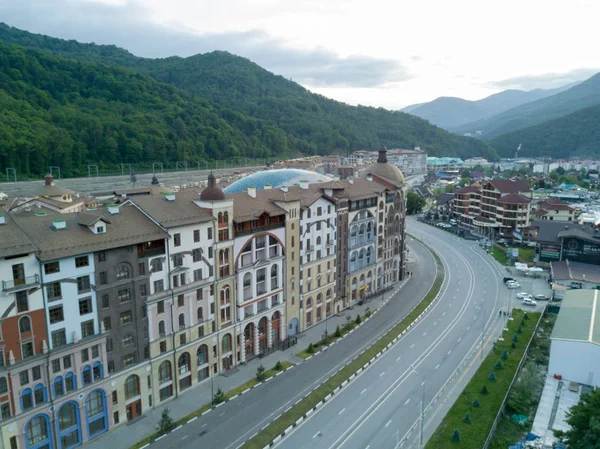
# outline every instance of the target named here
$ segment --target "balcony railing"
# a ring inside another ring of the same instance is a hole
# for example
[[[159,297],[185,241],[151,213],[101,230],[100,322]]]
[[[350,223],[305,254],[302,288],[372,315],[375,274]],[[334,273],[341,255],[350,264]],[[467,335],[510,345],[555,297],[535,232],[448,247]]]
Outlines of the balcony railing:
[[[40,279],[38,274],[33,274],[35,275],[24,277],[26,278],[4,281],[2,281],[2,290],[5,292],[14,292],[24,290],[35,287],[40,285]]]

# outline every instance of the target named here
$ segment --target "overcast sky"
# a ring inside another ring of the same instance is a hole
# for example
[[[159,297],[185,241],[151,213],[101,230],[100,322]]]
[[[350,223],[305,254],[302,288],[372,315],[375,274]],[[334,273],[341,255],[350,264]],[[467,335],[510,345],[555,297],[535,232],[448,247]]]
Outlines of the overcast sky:
[[[600,70],[597,48],[600,35],[597,23],[600,12],[600,2],[595,0],[514,0],[492,1],[469,0],[91,0],[0,0],[0,20],[16,27],[57,37],[121,46],[142,57],[186,56],[216,50],[224,50],[249,58],[269,70],[298,82],[311,90],[344,102],[398,109],[411,104],[429,101],[440,96],[455,96],[475,100],[508,88],[525,89],[556,87],[586,78]]]

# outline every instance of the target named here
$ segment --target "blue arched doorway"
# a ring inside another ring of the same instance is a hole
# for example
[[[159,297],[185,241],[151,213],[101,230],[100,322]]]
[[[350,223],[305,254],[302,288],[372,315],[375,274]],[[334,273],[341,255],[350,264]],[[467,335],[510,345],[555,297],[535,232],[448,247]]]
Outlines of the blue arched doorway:
[[[25,426],[25,441],[27,449],[53,449],[51,429],[49,418],[46,414],[40,414],[33,417]]]
[[[289,323],[288,330],[288,335],[290,336],[296,334],[299,330],[299,323],[297,318],[292,318]]]

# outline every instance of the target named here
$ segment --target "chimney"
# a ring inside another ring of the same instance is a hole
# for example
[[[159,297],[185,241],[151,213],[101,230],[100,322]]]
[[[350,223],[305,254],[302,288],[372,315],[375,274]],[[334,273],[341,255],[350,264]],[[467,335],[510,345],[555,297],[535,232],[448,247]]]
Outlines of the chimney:
[[[46,187],[47,186],[51,186],[54,184],[54,180],[53,175],[49,173],[44,178]]]
[[[108,212],[110,215],[114,215],[119,214],[119,206],[116,204],[110,204],[106,207],[108,207]]]
[[[5,224],[5,216],[0,214],[0,225]]]
[[[382,145],[382,146],[379,150],[379,154],[377,162],[380,163],[387,163],[387,157],[386,152],[387,154],[387,149],[386,147]]]
[[[253,197],[251,198],[256,198],[256,187],[252,186],[249,186],[247,190],[248,196]]]
[[[68,228],[67,227],[66,222],[66,220],[62,219],[54,219],[53,222],[53,226],[55,230],[59,230]]]
[[[172,202],[176,201],[176,196],[175,192],[166,192],[165,195],[165,199]]]
[[[308,190],[309,182],[308,180],[301,180],[299,183],[301,189],[306,190]]]
[[[272,189],[272,185],[270,184],[265,184],[264,186],[264,190],[268,190]]]
[[[288,187],[286,186],[281,186],[281,191],[286,192],[288,192]]]

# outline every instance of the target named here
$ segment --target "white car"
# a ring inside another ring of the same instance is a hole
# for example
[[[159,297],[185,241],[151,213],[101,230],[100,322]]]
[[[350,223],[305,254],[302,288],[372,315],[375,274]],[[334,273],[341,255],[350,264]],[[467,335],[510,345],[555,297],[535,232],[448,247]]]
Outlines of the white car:
[[[537,306],[537,302],[529,298],[524,298],[522,302],[523,305],[530,306]]]
[[[528,293],[524,292],[520,292],[515,296],[519,299],[526,299],[533,300],[532,295],[531,295]]]
[[[512,289],[520,288],[520,284],[518,282],[514,281],[510,281],[506,283],[507,288]]]

